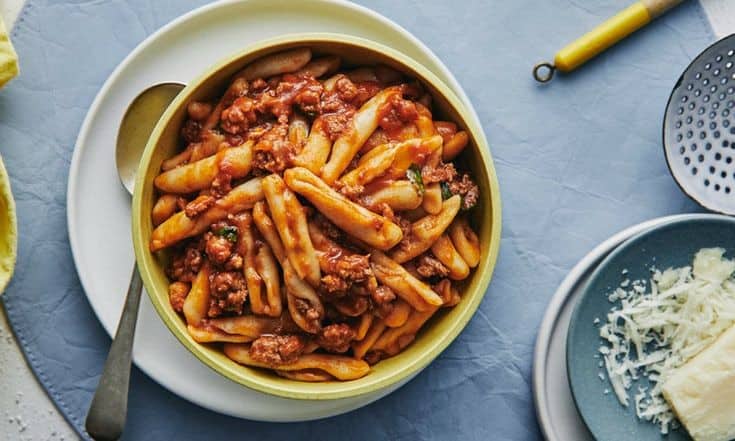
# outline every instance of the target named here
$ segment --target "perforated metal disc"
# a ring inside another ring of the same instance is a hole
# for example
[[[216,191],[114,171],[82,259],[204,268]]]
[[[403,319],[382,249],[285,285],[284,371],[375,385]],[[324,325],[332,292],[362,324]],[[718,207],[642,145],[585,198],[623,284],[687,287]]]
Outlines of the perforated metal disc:
[[[673,177],[685,193],[707,209],[735,216],[735,33],[715,43],[699,55],[685,70],[671,94],[666,110],[663,131],[663,141],[666,158]]]

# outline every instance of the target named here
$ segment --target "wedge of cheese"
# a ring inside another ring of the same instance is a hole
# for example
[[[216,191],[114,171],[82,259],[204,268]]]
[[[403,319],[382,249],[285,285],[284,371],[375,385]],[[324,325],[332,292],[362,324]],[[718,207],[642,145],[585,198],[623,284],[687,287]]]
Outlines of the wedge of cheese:
[[[727,441],[735,439],[735,325],[719,337],[709,346],[672,374],[663,387],[663,395],[695,441]]]

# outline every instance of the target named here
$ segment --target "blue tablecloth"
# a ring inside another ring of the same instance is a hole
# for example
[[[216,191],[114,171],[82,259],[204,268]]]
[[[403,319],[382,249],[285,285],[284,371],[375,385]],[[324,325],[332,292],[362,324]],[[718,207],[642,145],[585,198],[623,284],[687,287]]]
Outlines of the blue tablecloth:
[[[539,87],[530,77],[530,66],[627,4],[629,0],[400,1],[390,0],[362,0],[364,4],[398,22],[419,37],[445,61],[473,100],[489,138],[503,192],[504,222],[500,259],[487,296],[471,323],[451,347],[421,375],[394,394],[359,411],[318,422],[280,425],[250,422],[217,415],[175,397],[138,372],[133,375],[126,440],[215,439],[414,440],[529,440],[541,437],[535,422],[530,377],[534,337],[547,302],[568,269],[595,244],[623,227],[655,216],[698,210],[679,190],[668,174],[660,145],[662,113],[671,87],[688,61],[714,39],[698,4],[691,0],[573,75]],[[18,206],[20,245],[17,273],[4,299],[10,320],[33,369],[61,411],[79,432],[110,342],[96,320],[76,279],[66,233],[65,194],[69,163],[78,129],[92,100],[109,73],[142,39],[170,20],[204,1],[133,1],[29,0],[12,33],[21,61],[22,75],[0,93],[0,150],[9,169]]]

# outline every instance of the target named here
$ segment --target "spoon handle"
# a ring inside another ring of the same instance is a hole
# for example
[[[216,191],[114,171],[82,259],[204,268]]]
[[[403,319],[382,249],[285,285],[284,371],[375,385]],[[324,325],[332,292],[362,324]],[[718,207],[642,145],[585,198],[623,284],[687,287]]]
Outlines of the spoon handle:
[[[128,393],[134,335],[142,289],[142,281],[136,264],[133,270],[124,307],[114,340],[111,345],[97,389],[92,400],[86,419],[86,430],[96,441],[112,441],[120,438],[126,421]]]

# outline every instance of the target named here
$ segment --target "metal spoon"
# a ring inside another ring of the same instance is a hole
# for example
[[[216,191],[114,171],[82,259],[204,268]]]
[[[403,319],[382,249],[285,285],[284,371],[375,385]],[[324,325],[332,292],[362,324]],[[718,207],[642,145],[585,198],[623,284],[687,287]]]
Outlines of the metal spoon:
[[[142,282],[136,264],[132,274],[123,310],[98,386],[91,403],[86,420],[86,431],[97,441],[111,441],[119,439],[126,421],[128,393],[134,335],[142,289]],[[167,107],[185,85],[178,83],[161,83],[153,86],[143,91],[132,101],[122,119],[118,132],[116,148],[116,164],[121,182],[128,192],[132,195],[134,189],[135,175],[146,144],[154,127]]]

